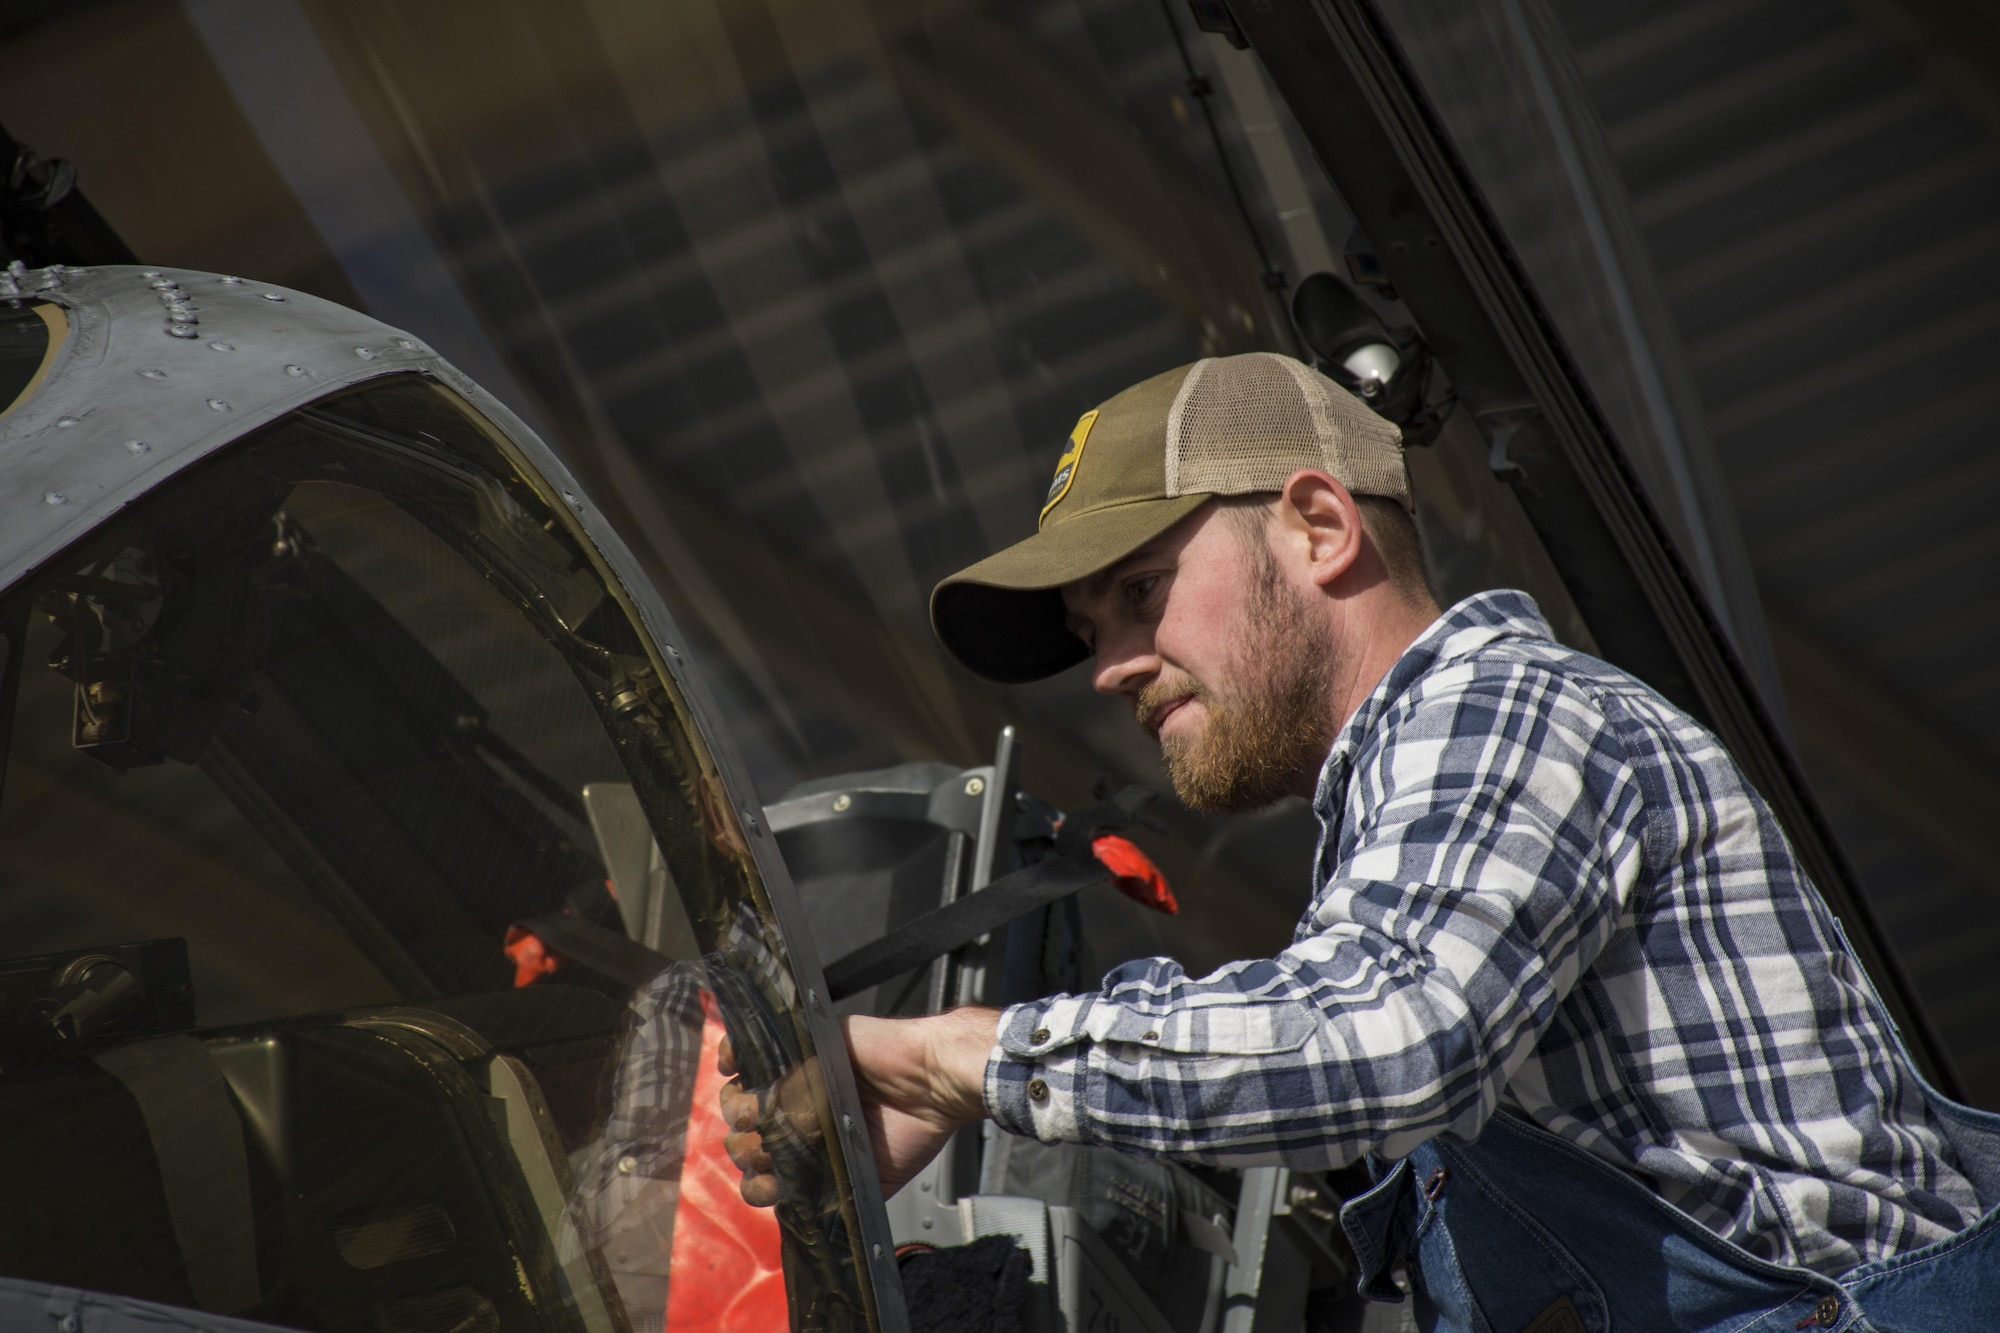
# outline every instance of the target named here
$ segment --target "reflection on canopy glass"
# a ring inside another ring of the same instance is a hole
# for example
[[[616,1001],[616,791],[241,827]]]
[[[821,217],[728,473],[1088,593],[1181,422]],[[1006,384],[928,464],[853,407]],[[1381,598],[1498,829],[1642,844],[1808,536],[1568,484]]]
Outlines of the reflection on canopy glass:
[[[767,1123],[781,1196],[775,1211],[749,1210],[723,1151],[714,1057],[725,1032],[750,1083],[791,1078],[815,1110],[826,1103],[785,954],[722,784],[668,673],[615,582],[499,435],[443,387],[397,375],[303,408],[174,479],[0,602],[0,738],[6,745],[0,812],[0,1152],[13,1203],[0,1220],[0,1272],[319,1329],[638,1330],[693,1326],[733,1302],[744,1327],[865,1327],[843,1167],[824,1145]]]

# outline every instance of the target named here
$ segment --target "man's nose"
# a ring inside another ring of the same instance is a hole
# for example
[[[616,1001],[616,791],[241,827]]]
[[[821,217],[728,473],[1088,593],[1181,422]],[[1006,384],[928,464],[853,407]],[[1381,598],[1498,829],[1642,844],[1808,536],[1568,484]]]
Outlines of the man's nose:
[[[1127,631],[1123,633],[1100,634],[1092,670],[1092,685],[1098,692],[1114,695],[1135,693],[1158,673],[1160,664],[1149,636]]]

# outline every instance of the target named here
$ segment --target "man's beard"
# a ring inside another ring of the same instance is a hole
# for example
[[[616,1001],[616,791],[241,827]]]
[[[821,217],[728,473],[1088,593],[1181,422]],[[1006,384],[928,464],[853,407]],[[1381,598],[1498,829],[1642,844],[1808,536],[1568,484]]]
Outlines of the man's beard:
[[[1250,629],[1233,669],[1242,686],[1220,690],[1195,681],[1153,682],[1134,701],[1142,721],[1156,708],[1186,697],[1201,701],[1206,720],[1198,735],[1161,738],[1163,762],[1177,796],[1188,808],[1209,813],[1234,813],[1266,806],[1293,792],[1303,776],[1317,772],[1331,747],[1330,695],[1337,667],[1332,639],[1324,620],[1314,615],[1303,594],[1285,583],[1266,551],[1248,614]]]

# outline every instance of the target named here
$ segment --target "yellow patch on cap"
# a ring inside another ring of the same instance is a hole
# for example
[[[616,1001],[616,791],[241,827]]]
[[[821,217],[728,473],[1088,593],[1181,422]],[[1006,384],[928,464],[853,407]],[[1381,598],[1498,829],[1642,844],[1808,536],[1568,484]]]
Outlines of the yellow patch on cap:
[[[1074,479],[1089,434],[1100,412],[1094,408],[1081,416],[1069,435],[1066,447],[1060,458],[1043,508],[1038,518],[1038,530],[1051,511],[1066,495]]]

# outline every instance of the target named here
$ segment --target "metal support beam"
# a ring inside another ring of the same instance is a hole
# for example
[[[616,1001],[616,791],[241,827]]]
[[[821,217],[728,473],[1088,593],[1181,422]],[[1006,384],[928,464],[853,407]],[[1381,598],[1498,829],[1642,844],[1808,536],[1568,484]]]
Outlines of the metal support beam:
[[[1304,1314],[1311,1266],[1279,1219],[1288,1201],[1292,1173],[1284,1168],[1250,1168],[1243,1172],[1232,1243],[1237,1258],[1226,1270],[1221,1333],[1288,1333],[1299,1328]]]

